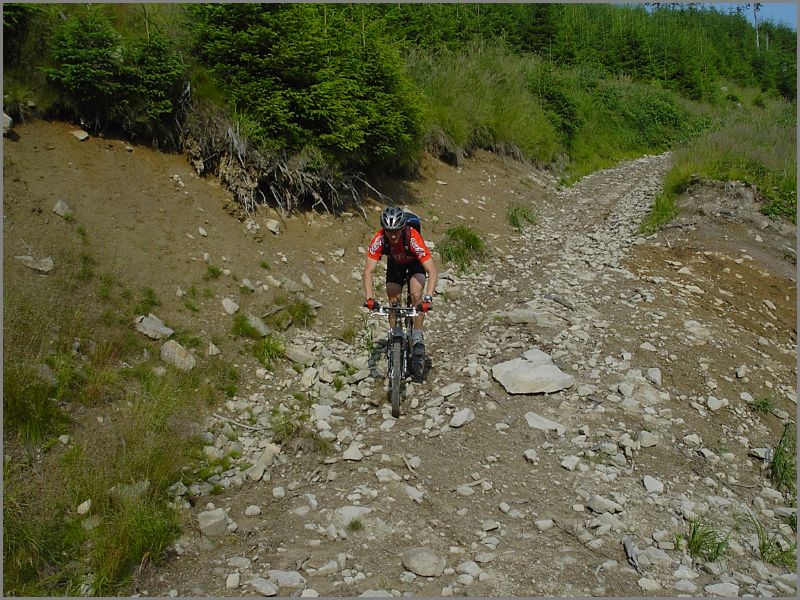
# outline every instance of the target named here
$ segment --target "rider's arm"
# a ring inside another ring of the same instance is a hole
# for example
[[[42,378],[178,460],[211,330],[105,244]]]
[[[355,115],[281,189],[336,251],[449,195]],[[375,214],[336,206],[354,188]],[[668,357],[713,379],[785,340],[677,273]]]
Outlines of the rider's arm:
[[[365,294],[365,299],[374,298],[373,277],[373,273],[379,261],[369,257],[367,257],[363,275],[363,279]]]
[[[433,297],[438,279],[438,271],[433,259],[431,258],[422,263],[427,276],[427,280],[425,294]]]

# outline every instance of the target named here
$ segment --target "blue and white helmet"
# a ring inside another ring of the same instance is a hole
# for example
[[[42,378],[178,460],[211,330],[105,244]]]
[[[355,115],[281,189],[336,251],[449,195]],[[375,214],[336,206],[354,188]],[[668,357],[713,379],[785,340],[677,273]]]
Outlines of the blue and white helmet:
[[[397,230],[403,228],[406,223],[406,215],[403,209],[395,206],[389,206],[382,213],[380,220],[382,227],[387,230]]]

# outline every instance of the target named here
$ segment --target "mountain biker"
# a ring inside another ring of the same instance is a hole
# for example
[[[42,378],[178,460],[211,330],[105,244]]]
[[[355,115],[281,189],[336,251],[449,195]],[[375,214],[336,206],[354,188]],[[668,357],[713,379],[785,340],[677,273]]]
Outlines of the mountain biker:
[[[424,337],[423,333],[424,315],[431,307],[438,276],[437,269],[431,254],[420,233],[414,228],[408,225],[406,212],[401,208],[389,205],[382,213],[380,220],[382,228],[373,236],[368,248],[363,280],[366,299],[364,306],[371,310],[377,310],[381,305],[374,299],[373,274],[376,266],[383,255],[387,255],[386,288],[389,304],[399,303],[404,282],[408,279],[412,306],[420,306],[422,314],[414,318],[412,330],[412,342],[414,355],[425,356]],[[390,327],[394,327],[395,315],[389,314]]]

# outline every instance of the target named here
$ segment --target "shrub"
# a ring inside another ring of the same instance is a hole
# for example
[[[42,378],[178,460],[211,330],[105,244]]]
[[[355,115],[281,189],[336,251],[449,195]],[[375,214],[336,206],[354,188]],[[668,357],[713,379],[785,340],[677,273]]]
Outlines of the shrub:
[[[67,111],[80,118],[94,131],[110,126],[134,134],[142,134],[150,138],[165,133],[166,125],[165,118],[173,113],[176,94],[180,92],[179,83],[183,75],[183,67],[164,36],[155,31],[145,40],[125,40],[114,28],[109,18],[103,14],[102,7],[87,5],[84,9],[71,12],[64,22],[56,27],[50,45],[50,66],[41,69],[63,94],[62,103]]]

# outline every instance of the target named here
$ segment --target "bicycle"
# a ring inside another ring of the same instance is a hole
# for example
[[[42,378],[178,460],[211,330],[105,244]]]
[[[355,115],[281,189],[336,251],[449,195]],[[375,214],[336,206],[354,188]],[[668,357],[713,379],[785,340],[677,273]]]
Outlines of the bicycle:
[[[381,306],[373,313],[388,316],[394,314],[395,318],[395,326],[388,331],[386,348],[387,366],[387,375],[392,406],[391,413],[394,418],[400,418],[401,386],[409,372],[415,376],[420,376],[424,368],[425,356],[417,356],[412,353],[413,344],[411,339],[413,318],[421,314],[421,305],[416,307],[410,306],[410,294],[407,300],[408,306],[400,306],[396,303],[389,306]]]

